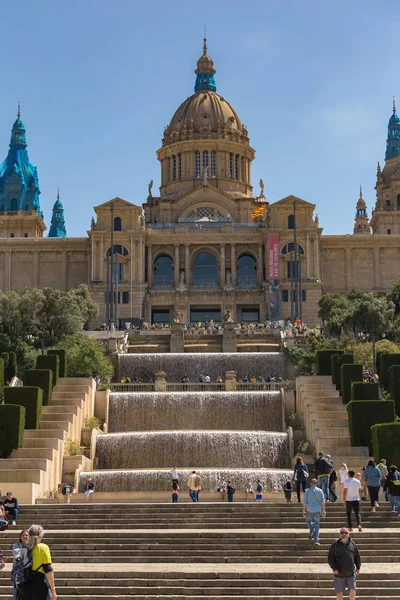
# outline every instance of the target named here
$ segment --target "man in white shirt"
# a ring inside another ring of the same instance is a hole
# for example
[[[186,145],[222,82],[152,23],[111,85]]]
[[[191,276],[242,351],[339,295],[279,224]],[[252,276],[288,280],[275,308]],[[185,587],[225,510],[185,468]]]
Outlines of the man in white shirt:
[[[174,483],[178,484],[179,476],[176,465],[174,466],[171,471],[172,484],[173,483]]]
[[[353,509],[355,514],[357,524],[359,532],[363,531],[361,524],[360,507],[360,503],[362,491],[361,482],[354,477],[355,472],[351,470],[348,471],[349,478],[344,481],[343,500],[343,504],[346,508],[349,533],[353,531],[352,526],[352,520],[351,515]]]

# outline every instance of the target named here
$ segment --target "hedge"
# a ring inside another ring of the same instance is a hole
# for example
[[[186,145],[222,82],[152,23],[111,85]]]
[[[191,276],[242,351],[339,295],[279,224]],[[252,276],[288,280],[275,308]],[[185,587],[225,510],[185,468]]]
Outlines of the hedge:
[[[0,458],[7,458],[14,449],[21,448],[23,444],[24,428],[26,416],[26,411],[23,405],[4,404],[0,404]]]
[[[338,390],[340,386],[340,355],[338,354],[334,354],[332,355],[331,356],[331,367],[332,381]]]
[[[50,369],[53,373],[53,378],[52,383],[53,387],[58,384],[59,374],[59,368],[60,360],[58,355],[52,354],[54,355],[38,355],[36,361],[36,369]]]
[[[344,350],[329,349],[327,350],[320,350],[316,352],[316,359],[317,375],[331,375],[331,356],[335,354],[339,355],[343,354]]]
[[[394,400],[395,406],[395,410],[397,414],[400,414],[400,365],[392,365],[389,369],[389,390],[391,398]]]
[[[363,378],[363,368],[361,364],[343,364],[341,367],[341,391],[342,399],[343,403],[347,404],[351,399],[351,386],[353,382],[362,382]]]
[[[388,466],[392,464],[400,467],[400,422],[396,422],[394,423],[380,423],[371,427],[373,454],[377,461],[385,457]]]
[[[362,401],[351,401],[347,406],[351,444],[354,446],[368,446],[370,453],[373,453],[371,427],[374,425],[394,421],[394,402],[391,400],[370,400]],[[380,458],[378,455],[376,458]]]
[[[4,390],[4,400],[5,404],[9,404],[22,406],[26,408],[25,423],[25,429],[38,429],[40,424],[43,397],[43,393],[40,388],[36,387],[22,386],[24,387],[6,387]]]
[[[43,392],[43,406],[49,405],[51,403],[52,391],[52,380],[53,374],[50,369],[31,369],[25,371],[24,379],[24,383],[28,386],[32,386],[41,388]]]
[[[4,361],[1,357],[0,360],[0,403],[3,397],[4,381]]]
[[[340,366],[342,366],[344,364],[354,364],[354,358],[353,354],[344,354],[340,356]]]
[[[354,381],[351,385],[351,400],[380,400],[379,391],[379,383],[370,383]]]
[[[380,382],[382,386],[385,390],[389,391],[389,370],[392,365],[400,365],[400,353],[381,353],[380,356]]]
[[[64,349],[49,349],[47,352],[48,355],[58,355],[59,359],[59,377],[64,378],[68,377],[67,376],[67,367],[66,350]]]

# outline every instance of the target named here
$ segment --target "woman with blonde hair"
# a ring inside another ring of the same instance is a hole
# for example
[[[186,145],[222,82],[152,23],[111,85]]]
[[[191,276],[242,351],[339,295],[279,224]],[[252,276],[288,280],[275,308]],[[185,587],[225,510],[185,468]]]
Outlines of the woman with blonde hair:
[[[51,556],[49,547],[41,541],[45,533],[41,525],[33,525],[28,529],[29,538],[27,542],[27,547],[32,556],[32,576],[26,581],[17,584],[18,596],[21,600],[47,600],[50,591],[52,600],[57,600],[57,595],[54,580],[54,575],[51,563]]]
[[[347,465],[343,462],[339,471],[340,479],[340,498],[342,502],[343,500],[343,496],[344,484],[345,480],[349,478]]]

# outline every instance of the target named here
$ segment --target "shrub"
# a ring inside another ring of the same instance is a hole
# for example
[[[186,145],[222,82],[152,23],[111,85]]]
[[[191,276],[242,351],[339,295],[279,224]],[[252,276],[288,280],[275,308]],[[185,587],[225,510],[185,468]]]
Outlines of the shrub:
[[[318,350],[316,354],[316,359],[317,375],[331,375],[331,356],[335,354],[341,355],[345,351],[334,349],[328,349],[326,350]]]
[[[90,417],[86,417],[84,421],[84,428],[89,429],[99,428],[101,429],[103,424],[101,420],[97,417],[94,416]]]
[[[36,369],[50,369],[53,373],[53,378],[52,383],[53,387],[58,384],[59,374],[59,364],[60,360],[58,355],[38,355],[36,362]]]
[[[340,360],[339,361],[341,366],[344,364],[354,364],[354,358],[353,354],[344,354],[340,356]]]
[[[351,384],[356,381],[357,382],[362,382],[363,378],[363,370],[362,365],[346,364],[341,365],[341,392],[343,403],[347,404],[351,399]]]
[[[378,460],[385,457],[387,461],[387,465],[393,464],[399,466],[400,464],[400,422],[396,422],[394,423],[382,423],[374,425],[371,428],[373,452],[373,456]]]
[[[395,401],[395,410],[397,414],[400,414],[400,365],[392,365],[389,369],[389,390],[391,398]]]
[[[347,408],[349,420],[349,426],[351,442],[352,446],[368,446],[370,453],[373,453],[372,444],[371,427],[374,425],[394,421],[394,404],[392,400],[370,400],[362,401],[352,401],[348,403]]]
[[[38,429],[40,424],[43,397],[43,393],[40,388],[36,387],[22,386],[24,387],[8,387],[4,388],[4,400],[5,404],[9,404],[22,406],[26,408],[25,421],[25,429]]]
[[[12,352],[9,353],[9,359],[7,369],[7,379],[10,383],[12,379],[12,378],[16,376],[17,376],[17,358],[16,353],[12,351]]]
[[[0,458],[7,458],[14,449],[21,448],[23,444],[24,428],[26,416],[25,408],[21,405],[5,404],[0,404]]]
[[[53,372],[49,369],[30,369],[25,372],[24,381],[27,386],[33,386],[41,388],[43,392],[43,406],[49,405],[51,403],[52,391],[52,384]]]
[[[47,352],[48,355],[58,355],[59,359],[59,377],[64,378],[68,377],[67,376],[67,369],[66,352],[64,349],[58,348],[60,349],[49,349]]]
[[[381,353],[380,356],[380,382],[383,388],[389,391],[389,370],[392,365],[400,365],[400,353]]]
[[[351,400],[379,400],[379,383],[372,383],[360,382],[356,381],[351,384]]]
[[[9,358],[9,354],[8,352],[4,352],[1,354],[1,358],[3,362],[4,382],[9,383],[9,381],[7,377],[8,373],[7,368],[8,368]]]
[[[76,456],[81,454],[81,447],[78,441],[68,438],[66,442],[65,449],[65,456]]]

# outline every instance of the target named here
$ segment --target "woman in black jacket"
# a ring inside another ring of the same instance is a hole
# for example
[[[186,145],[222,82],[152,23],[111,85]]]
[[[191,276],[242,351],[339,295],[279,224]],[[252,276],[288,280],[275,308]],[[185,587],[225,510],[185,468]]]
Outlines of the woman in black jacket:
[[[397,513],[400,518],[400,474],[395,465],[391,465],[389,468],[389,472],[384,484],[384,490],[387,490],[390,504],[392,512]],[[395,509],[397,504],[397,510]]]

